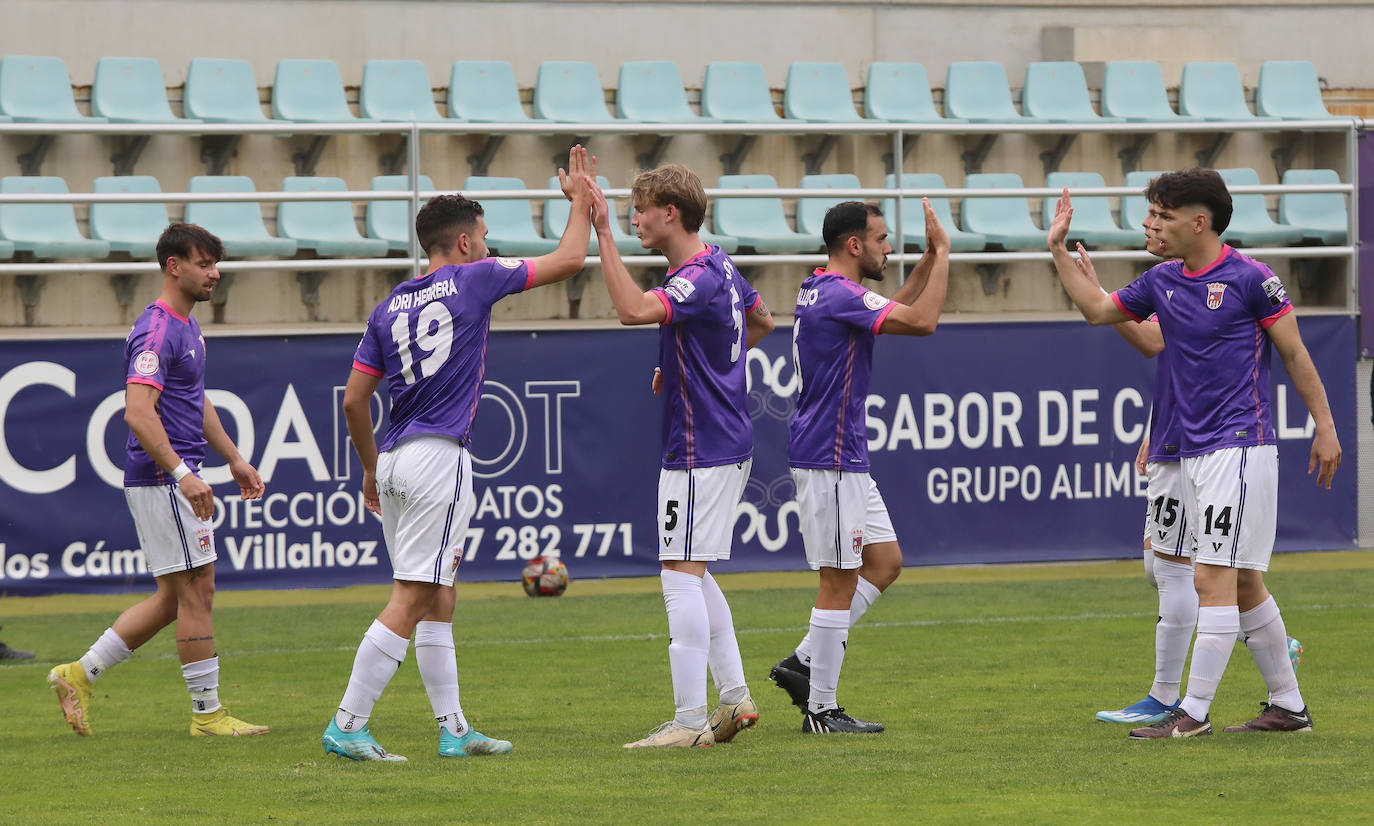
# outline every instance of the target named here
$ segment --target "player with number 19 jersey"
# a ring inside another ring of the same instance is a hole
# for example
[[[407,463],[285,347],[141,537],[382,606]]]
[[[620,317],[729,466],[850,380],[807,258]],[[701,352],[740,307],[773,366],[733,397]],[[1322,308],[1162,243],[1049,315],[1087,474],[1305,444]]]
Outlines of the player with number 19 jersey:
[[[665,306],[666,316],[660,328],[659,362],[666,407],[662,425],[662,468],[672,470],[712,467],[742,462],[753,456],[753,428],[748,414],[746,361],[745,315],[757,309],[761,299],[720,247],[712,245],[666,276],[663,284],[651,291]]]
[[[469,264],[440,267],[430,274],[401,283],[372,313],[354,356],[353,368],[370,375],[387,377],[391,401],[388,429],[378,448],[384,453],[406,437],[425,434],[451,437],[466,446],[481,395],[492,305],[502,297],[527,290],[534,278],[533,262],[506,258],[489,258]]]

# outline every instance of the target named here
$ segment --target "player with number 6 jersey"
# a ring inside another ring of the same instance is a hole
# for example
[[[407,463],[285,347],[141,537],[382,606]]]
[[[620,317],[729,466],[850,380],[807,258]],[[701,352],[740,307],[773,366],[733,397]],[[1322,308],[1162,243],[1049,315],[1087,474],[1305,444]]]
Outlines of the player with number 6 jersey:
[[[558,170],[562,189],[572,204],[568,225],[556,251],[532,260],[488,257],[482,205],[456,194],[430,200],[416,216],[416,234],[432,265],[429,273],[400,285],[374,310],[355,353],[343,403],[348,430],[364,469],[363,488],[367,507],[381,517],[394,580],[389,603],[364,634],[343,699],[320,740],[328,753],[355,760],[399,762],[406,758],[385,751],[371,735],[368,724],[373,708],[403,660],[414,632],[417,664],[440,729],[439,756],[448,757],[506,754],[512,743],[487,737],[470,727],[460,706],[452,623],[455,600],[453,585],[468,523],[475,510],[469,445],[482,387],[492,305],[507,295],[570,278],[583,268],[590,232],[590,176],[595,176],[595,162],[580,145],[570,149],[568,171]],[[378,448],[374,438],[371,399],[384,376],[391,395],[390,424]]]
[[[659,361],[652,380],[652,391],[665,397],[659,496],[661,578],[670,633],[669,655],[676,709],[674,718],[626,748],[701,747],[727,741],[757,722],[758,711],[748,692],[727,599],[707,570],[708,562],[729,560],[735,513],[752,465],[753,435],[746,393],[746,352],[774,328],[767,307],[724,252],[701,241],[699,233],[707,201],[700,179],[683,165],[671,164],[638,175],[632,186],[633,222],[644,247],[662,251],[670,265],[662,285],[646,292],[636,285],[616,252],[605,195],[593,187],[593,214],[608,292],[623,325],[660,324]],[[719,705],[708,719],[706,684],[708,666],[719,693]]]

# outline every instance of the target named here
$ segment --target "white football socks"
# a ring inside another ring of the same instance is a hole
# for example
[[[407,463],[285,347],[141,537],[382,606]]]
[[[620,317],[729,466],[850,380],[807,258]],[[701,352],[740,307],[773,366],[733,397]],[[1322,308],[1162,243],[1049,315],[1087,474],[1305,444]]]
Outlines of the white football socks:
[[[679,726],[700,731],[707,725],[706,684],[710,644],[710,631],[702,578],[680,571],[662,570],[661,579],[670,636],[669,655],[675,702],[675,721]]]
[[[1150,695],[1166,705],[1171,705],[1179,699],[1181,682],[1189,647],[1198,618],[1199,602],[1193,579],[1193,569],[1191,565],[1176,563],[1157,558],[1152,563],[1159,599],[1159,620],[1156,626],[1156,671]]]
[[[221,706],[218,696],[219,669],[218,656],[207,659],[182,665],[181,670],[192,700],[193,712],[197,714],[207,714],[217,711]]]
[[[1269,702],[1293,712],[1301,712],[1305,707],[1288,652],[1288,644],[1285,624],[1274,599],[1271,595],[1268,599],[1254,608],[1239,615],[1241,631],[1246,635],[1246,645],[1265,682],[1269,692]]]
[[[86,654],[80,658],[80,662],[89,680],[93,683],[110,668],[128,659],[132,652],[112,628],[107,628],[101,636],[92,645]]]
[[[1187,695],[1180,706],[1195,720],[1205,722],[1218,686],[1235,645],[1236,637],[1240,627],[1239,609],[1233,606],[1204,606],[1199,608],[1196,639],[1194,643]]]
[[[814,713],[837,707],[836,694],[850,623],[850,611],[812,608],[809,635],[813,641],[808,710]]]
[[[704,575],[702,589],[709,626],[709,669],[722,704],[734,704],[743,701],[749,694],[728,601],[709,572]]]
[[[417,624],[415,634],[415,648],[417,664],[437,722],[440,726],[456,736],[462,736],[468,732],[468,723],[461,709],[455,649],[451,623],[432,621],[422,621]]]
[[[335,718],[337,726],[346,733],[364,729],[376,703],[405,657],[409,641],[388,629],[378,620],[374,620],[358,649],[349,682]]]
[[[877,600],[882,595],[882,591],[861,576],[857,580],[856,589],[849,611],[850,627],[854,626]],[[810,631],[796,648],[796,656],[805,665],[810,666],[812,657],[812,647]]]

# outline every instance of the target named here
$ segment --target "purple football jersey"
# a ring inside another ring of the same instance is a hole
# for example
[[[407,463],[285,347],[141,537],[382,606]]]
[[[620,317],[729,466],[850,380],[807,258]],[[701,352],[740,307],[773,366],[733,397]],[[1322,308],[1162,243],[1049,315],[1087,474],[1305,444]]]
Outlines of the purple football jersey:
[[[660,328],[659,365],[662,371],[662,394],[667,404],[662,423],[662,465],[666,470],[716,466],[745,461],[753,456],[753,431],[747,403],[745,315],[755,309],[762,298],[736,270],[736,266],[718,246],[711,245],[680,267],[666,274],[664,284],[650,291],[664,304],[666,316]]]
[[[1177,407],[1174,403],[1173,377],[1171,367],[1171,349],[1167,346],[1155,357],[1156,367],[1153,402],[1150,417],[1148,462],[1177,462],[1179,458],[1179,424]],[[1143,323],[1158,323],[1157,316]]]
[[[507,258],[490,258],[470,264],[440,267],[430,274],[401,283],[372,313],[354,356],[353,369],[388,379],[391,404],[388,429],[378,448],[385,452],[405,437],[426,434],[449,436],[467,445],[481,394],[492,305],[502,297],[528,289],[534,278],[532,262]]]
[[[866,431],[866,399],[872,371],[872,353],[876,334],[896,304],[840,274],[818,269],[800,287],[794,321],[794,368],[801,382],[796,409],[789,428],[789,463],[790,467],[858,472],[870,471]]]
[[[1178,259],[1156,265],[1127,286],[1112,294],[1115,304],[1137,320],[1157,313],[1168,351],[1173,400],[1177,410],[1179,457],[1198,456],[1226,448],[1276,443],[1270,407],[1270,357],[1272,346],[1265,329],[1293,309],[1282,283],[1267,266],[1224,245],[1221,257],[1201,271],[1189,272]]]
[[[178,315],[170,306],[159,300],[147,306],[135,323],[126,343],[124,356],[126,383],[146,384],[161,391],[155,408],[172,447],[181,459],[197,474],[205,454],[204,413],[205,340],[195,319]],[[125,487],[166,485],[175,481],[146,452],[131,431],[126,442]]]

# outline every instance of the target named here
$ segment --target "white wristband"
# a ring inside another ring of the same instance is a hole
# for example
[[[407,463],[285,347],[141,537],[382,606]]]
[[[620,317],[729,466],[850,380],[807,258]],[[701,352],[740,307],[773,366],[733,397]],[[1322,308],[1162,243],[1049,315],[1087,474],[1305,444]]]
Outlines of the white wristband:
[[[186,476],[191,474],[191,470],[187,465],[185,461],[183,461],[171,471],[173,477],[178,483]]]

